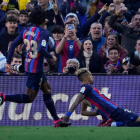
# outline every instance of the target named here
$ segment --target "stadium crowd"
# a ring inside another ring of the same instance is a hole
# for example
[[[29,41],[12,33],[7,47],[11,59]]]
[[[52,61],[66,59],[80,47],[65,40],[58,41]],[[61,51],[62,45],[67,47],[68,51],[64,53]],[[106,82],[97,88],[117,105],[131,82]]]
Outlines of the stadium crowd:
[[[16,38],[19,34],[23,32],[28,27],[32,26],[30,13],[34,6],[40,6],[46,13],[46,25],[43,27],[50,32],[50,36],[47,45],[47,51],[51,54],[57,56],[57,61],[55,65],[52,64],[50,59],[46,58],[44,60],[44,72],[47,74],[54,73],[73,74],[80,68],[86,67],[91,73],[124,74],[140,74],[140,4],[139,0],[54,0],[38,0],[34,3],[29,0],[0,0],[0,73],[5,74],[3,75],[18,74],[22,75],[23,73],[19,72],[5,73],[5,69],[7,56],[9,48],[11,44]],[[23,65],[26,57],[26,45],[20,44],[15,50],[12,58],[11,65]],[[33,53],[34,50],[29,50]]]

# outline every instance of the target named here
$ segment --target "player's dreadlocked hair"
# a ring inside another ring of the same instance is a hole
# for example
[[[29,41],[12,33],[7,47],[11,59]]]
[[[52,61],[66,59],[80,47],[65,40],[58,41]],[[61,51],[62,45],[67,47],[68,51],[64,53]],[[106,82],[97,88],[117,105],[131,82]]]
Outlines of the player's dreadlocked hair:
[[[88,72],[87,68],[83,68],[79,69],[76,73],[76,74],[78,78],[82,83],[83,80],[83,76],[85,73],[89,73]]]
[[[31,23],[35,24],[36,25],[40,25],[45,22],[45,16],[46,18],[45,13],[45,12],[40,6],[36,6],[36,8],[35,6],[31,12],[30,17],[29,15]]]

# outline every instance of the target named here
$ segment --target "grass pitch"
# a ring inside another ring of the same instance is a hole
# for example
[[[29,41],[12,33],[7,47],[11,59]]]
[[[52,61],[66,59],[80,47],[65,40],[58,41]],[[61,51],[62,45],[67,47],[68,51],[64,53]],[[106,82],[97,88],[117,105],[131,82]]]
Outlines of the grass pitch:
[[[140,128],[138,127],[102,127],[104,128],[98,127],[90,127],[86,126],[74,127],[74,126],[66,128],[62,128],[44,127],[32,127],[28,126],[24,127],[10,126],[0,126],[0,140],[140,140]]]

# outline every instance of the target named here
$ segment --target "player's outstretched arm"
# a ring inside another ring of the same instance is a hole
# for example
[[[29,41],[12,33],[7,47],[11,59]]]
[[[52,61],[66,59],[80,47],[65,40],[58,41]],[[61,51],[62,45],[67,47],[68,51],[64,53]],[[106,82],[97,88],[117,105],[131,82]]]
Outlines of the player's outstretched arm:
[[[75,101],[70,108],[67,114],[65,114],[67,115],[63,117],[63,119],[64,121],[68,121],[71,115],[76,108],[79,104],[85,97],[85,95],[84,95],[80,93],[79,93]]]

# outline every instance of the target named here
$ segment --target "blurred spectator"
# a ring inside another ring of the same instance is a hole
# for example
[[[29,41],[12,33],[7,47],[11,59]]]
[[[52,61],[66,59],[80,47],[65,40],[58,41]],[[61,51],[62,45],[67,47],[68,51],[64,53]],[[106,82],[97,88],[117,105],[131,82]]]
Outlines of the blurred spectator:
[[[105,20],[104,23],[104,27],[102,31],[103,36],[105,37],[110,33],[118,34],[117,33],[117,32],[110,27],[108,23],[108,21],[110,17],[109,15]]]
[[[0,73],[5,71],[6,62],[6,58],[1,52],[0,50]]]
[[[73,13],[69,13],[66,17],[65,22],[72,22],[76,25],[77,33],[76,33],[78,38],[81,40],[85,38],[85,36],[86,38],[88,34],[91,26],[95,21],[96,23],[98,19],[99,19],[103,12],[105,12],[106,9],[105,4],[100,11],[95,14],[93,14],[95,15],[91,17],[82,27],[79,25],[79,21],[77,15]]]
[[[56,69],[55,66],[56,65],[53,65],[50,59],[46,59],[45,57],[44,62],[44,73],[47,74],[52,74],[58,71]]]
[[[0,20],[0,31],[1,33],[4,27],[5,27],[6,19],[6,18],[10,16],[15,16],[18,20],[19,12],[18,10],[10,10],[8,11],[7,11],[5,16],[3,16]]]
[[[19,32],[18,33],[17,23],[18,19],[14,16],[8,16],[6,20],[5,28],[2,32],[1,34],[0,32],[0,44],[1,52],[4,53],[2,54],[6,56],[7,55],[8,47],[9,45],[10,47],[11,42],[18,36]]]
[[[82,43],[81,50],[79,52],[78,56],[76,57],[78,60],[80,64],[80,68],[84,68],[85,67],[92,73],[103,73],[104,71],[102,60],[100,56],[95,52],[93,51],[94,45],[93,45],[91,40],[89,39],[85,39]]]
[[[63,16],[65,18],[67,14],[71,12],[76,14],[78,17],[81,25],[82,27],[85,23],[87,19],[87,17],[85,13],[86,13],[87,5],[86,0],[64,0],[61,4],[60,9],[59,9]]]
[[[63,70],[63,69],[66,65],[66,61],[69,59],[75,58],[76,57],[78,53],[80,48],[81,48],[81,43],[77,37],[76,34],[76,28],[74,24],[72,23],[74,22],[68,22],[65,24],[65,28],[64,32],[65,34],[61,41],[57,43],[55,50],[57,54],[60,54],[60,58],[58,71],[60,74]]]
[[[140,13],[138,13],[135,15],[134,16],[131,23],[131,27],[127,26],[121,24],[116,22],[117,19],[119,15],[126,12],[126,8],[120,8],[116,13],[111,16],[108,22],[109,25],[115,30],[120,33],[121,33],[121,38],[122,36],[121,42],[121,46],[127,50],[128,54],[128,56],[131,56],[135,49],[134,47],[136,43],[136,41],[140,36]]]
[[[19,33],[21,32],[28,27],[27,23],[29,20],[28,11],[26,10],[21,10],[20,13],[19,17],[19,21],[18,25]]]
[[[4,15],[5,17],[5,12],[2,10],[1,10],[4,5],[8,5],[4,2],[1,1],[3,0],[0,0],[0,20]]]
[[[98,53],[101,48],[101,47],[104,43],[105,41],[105,37],[102,36],[102,27],[101,23],[96,22],[92,24],[90,30],[90,35],[89,39],[93,40],[92,41],[92,43],[94,47],[93,48],[94,52]]]
[[[122,74],[127,75],[128,74],[129,66],[129,58],[127,57],[123,59],[122,62],[122,66],[123,70]]]
[[[89,17],[92,17],[96,12],[100,11],[100,9],[105,5],[99,0],[94,0],[91,4],[91,6],[89,10]],[[107,11],[108,10],[108,6],[106,6]]]
[[[122,73],[123,69],[122,70],[122,66],[118,59],[119,59],[119,53],[117,48],[115,47],[113,47],[108,50],[109,55],[109,59],[104,66],[106,73],[110,74],[115,73]]]
[[[124,0],[124,2],[123,2],[125,5],[129,10],[130,11],[133,13],[137,12],[140,7],[140,1],[138,0]],[[106,2],[109,6],[111,2],[112,4],[113,2],[113,0],[100,0],[101,2],[105,4]]]
[[[55,24],[53,22],[55,15],[53,8],[53,4],[50,2],[48,1],[50,0],[38,0],[38,5],[41,6],[42,10],[43,8],[45,12],[46,10],[46,19],[48,19],[47,26],[48,27]]]
[[[22,58],[19,54],[15,54],[12,56],[11,63],[11,67],[15,66],[16,65],[22,65]],[[12,71],[8,73],[5,73],[5,75],[18,75],[16,74],[20,75],[22,75],[24,74],[16,70],[15,69],[14,71],[12,67]]]
[[[49,53],[50,51],[54,51],[56,43],[59,41],[61,41],[62,37],[63,39],[64,33],[64,28],[60,25],[56,25],[54,26],[53,26],[51,30],[52,36],[53,37],[49,37],[49,49],[48,47],[49,51],[48,49]]]
[[[17,9],[19,10],[19,5],[21,2],[21,0],[4,0],[2,1],[6,1],[4,2],[8,5],[4,5],[2,8],[3,11],[5,11]],[[25,1],[23,0],[22,0],[23,2]]]
[[[68,59],[66,63],[66,67],[63,68],[63,74],[68,74],[66,75],[72,74],[76,74],[76,72],[79,68],[79,61],[75,58],[73,59]]]
[[[102,46],[99,52],[99,56],[100,55],[102,59],[104,64],[109,60],[109,56],[108,51],[110,48],[115,47],[118,49],[119,55],[119,60],[118,58],[119,62],[122,62],[123,58],[125,58],[127,55],[127,53],[125,49],[120,46],[118,40],[117,35],[113,34],[114,33],[109,33],[106,38],[105,45]]]

